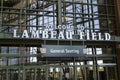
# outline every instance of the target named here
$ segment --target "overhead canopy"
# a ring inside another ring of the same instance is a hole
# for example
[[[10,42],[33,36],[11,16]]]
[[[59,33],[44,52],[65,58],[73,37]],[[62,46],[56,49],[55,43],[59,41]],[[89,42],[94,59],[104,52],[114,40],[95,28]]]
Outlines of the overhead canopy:
[[[1,3],[4,3],[2,5],[5,7],[10,7],[14,6],[14,5],[19,3],[21,0],[4,0],[2,1],[3,0],[0,1],[0,5],[1,7]]]

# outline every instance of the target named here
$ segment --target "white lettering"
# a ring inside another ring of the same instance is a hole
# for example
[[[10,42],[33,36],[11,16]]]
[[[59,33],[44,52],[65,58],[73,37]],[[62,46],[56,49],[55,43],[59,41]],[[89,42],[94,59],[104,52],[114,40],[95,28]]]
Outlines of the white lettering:
[[[80,39],[84,39],[84,32],[80,32],[79,35],[80,33]]]
[[[53,26],[52,25],[51,25],[44,26],[48,29],[52,29],[51,28],[53,29]]]
[[[17,31],[18,30],[14,29],[13,36],[15,38],[19,38],[21,36],[17,35]]]
[[[74,26],[73,26],[69,24],[69,25],[66,26],[67,29],[74,29]]]
[[[86,35],[87,36],[87,40],[90,40],[90,35],[88,31]]]
[[[58,36],[58,39],[65,39],[64,35],[62,31],[61,30]]]
[[[39,34],[38,30],[32,30],[31,37],[32,38],[39,38]]]
[[[58,29],[61,29],[61,25],[58,25]]]
[[[65,53],[64,49],[56,50],[58,49],[50,49],[50,53]]]
[[[56,39],[57,32],[55,31],[51,31],[51,39]]]
[[[66,26],[64,25],[63,24],[62,29],[66,29]]]
[[[92,33],[92,40],[96,40],[96,33]]]
[[[101,33],[98,33],[98,39],[100,40],[104,40],[102,37]]]
[[[22,36],[22,38],[29,38],[29,36],[27,30],[24,30]]]
[[[49,31],[43,31],[42,36],[42,38],[48,38],[49,37],[48,32]]]
[[[111,38],[110,34],[109,33],[105,33],[105,40],[110,40]]]
[[[72,31],[68,31],[70,32],[66,32],[66,39],[72,39],[72,36],[74,32]]]
[[[74,49],[70,49],[69,51],[69,49],[65,49],[65,53],[74,53],[79,54],[79,50]]]
[[[108,33],[102,33],[98,32],[100,33],[93,32],[91,33],[87,31],[88,32],[84,32],[85,28],[84,26],[77,26],[77,28],[73,28],[75,27],[73,26],[69,24],[67,25],[60,25],[56,26],[52,25],[44,26],[44,29],[43,27],[39,27],[37,31],[36,28],[31,28],[30,26],[29,30],[24,30],[22,34],[18,34],[16,29],[13,30],[13,37],[16,38],[21,38],[19,37],[24,38],[41,38],[45,39],[43,38],[47,39],[49,38],[52,39],[73,39],[73,36],[76,35],[78,35],[80,40],[84,40],[82,39],[89,40],[109,40],[111,39],[111,35]],[[74,37],[75,39],[79,39],[76,37]]]

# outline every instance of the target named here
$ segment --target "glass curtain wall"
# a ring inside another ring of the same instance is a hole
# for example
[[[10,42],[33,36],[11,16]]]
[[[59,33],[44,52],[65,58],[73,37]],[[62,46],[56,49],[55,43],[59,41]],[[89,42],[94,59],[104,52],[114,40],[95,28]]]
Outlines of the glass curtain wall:
[[[16,1],[14,0],[10,0],[11,2],[11,6],[9,0],[1,0],[0,3],[0,38],[6,38],[11,39],[13,34],[13,30],[17,28],[17,33],[21,35],[23,31],[23,30],[27,29],[29,35],[32,30],[39,30],[39,33],[43,33],[41,31],[47,26],[69,25],[74,26],[74,30],[79,28],[79,26],[83,26],[85,30],[85,32],[90,32],[88,33],[94,32],[99,33],[99,32],[103,33],[107,32],[111,34],[113,36],[117,35],[116,15],[115,10],[116,5],[114,4],[116,0],[20,0]],[[41,80],[39,79],[48,80],[65,80],[63,79],[72,80],[118,80],[117,74],[116,47],[114,43],[109,44],[105,43],[106,44],[96,43],[92,44],[92,43],[88,44],[83,41],[79,44],[81,45],[85,45],[86,46],[87,54],[86,52],[87,58],[85,59],[73,58],[72,60],[68,58],[59,59],[61,58],[59,58],[52,61],[47,60],[46,57],[44,60],[40,55],[39,47],[40,49],[41,45],[41,44],[38,46],[27,46],[24,44],[17,46],[0,46],[0,76],[0,80]],[[61,45],[65,43],[65,42],[63,43],[58,40],[57,39],[57,43],[53,42],[48,44],[53,45]],[[70,43],[66,43],[68,45],[73,45],[73,47],[76,43],[75,41],[73,44],[71,40]],[[43,45],[48,45],[45,39]],[[75,36],[74,39],[76,40],[79,38]],[[43,39],[41,34],[39,39]]]
[[[39,30],[45,28],[43,27],[49,25],[58,26],[59,24],[61,25],[65,25],[70,24],[77,28],[77,26],[84,26],[86,30],[86,32],[94,32],[92,31],[99,32],[108,32],[112,34],[113,35],[115,35],[116,30],[115,11],[115,7],[114,2],[116,1],[110,0],[111,1],[107,0],[59,0],[61,1],[53,0],[48,0],[50,1],[42,0],[33,0],[23,1],[21,0],[21,2],[17,4],[12,6],[13,7],[7,7],[3,5],[7,2],[3,0],[1,0],[1,6],[4,6],[2,7],[1,8],[1,14],[2,22],[1,27],[2,33],[12,33],[12,30],[16,28],[18,29],[18,32],[22,34],[21,32],[25,29],[29,29],[31,32],[31,29],[37,29]],[[58,5],[59,4],[61,5]]]

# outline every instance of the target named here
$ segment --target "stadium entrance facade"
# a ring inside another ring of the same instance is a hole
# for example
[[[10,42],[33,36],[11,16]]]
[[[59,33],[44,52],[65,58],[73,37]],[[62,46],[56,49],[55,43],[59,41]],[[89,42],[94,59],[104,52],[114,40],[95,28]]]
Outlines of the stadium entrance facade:
[[[0,32],[1,30],[0,37],[0,80],[119,80],[119,64],[118,66],[119,55],[118,55],[120,48],[119,38],[120,32],[117,20],[117,11],[116,0],[48,0],[8,0],[10,1],[4,0],[0,0]]]

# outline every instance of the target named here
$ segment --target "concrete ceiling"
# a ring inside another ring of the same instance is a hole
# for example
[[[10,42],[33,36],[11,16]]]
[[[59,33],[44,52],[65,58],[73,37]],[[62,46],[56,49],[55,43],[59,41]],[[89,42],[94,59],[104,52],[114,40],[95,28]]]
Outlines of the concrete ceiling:
[[[3,0],[3,5],[3,6],[7,7],[11,7],[20,2],[20,0]],[[2,0],[0,0],[0,6],[2,2]]]

